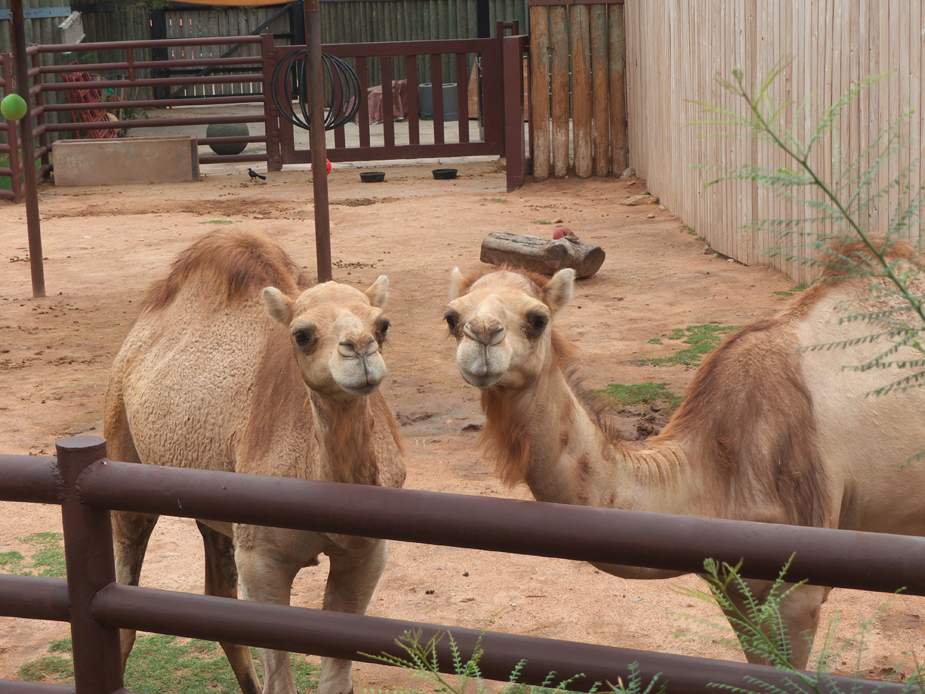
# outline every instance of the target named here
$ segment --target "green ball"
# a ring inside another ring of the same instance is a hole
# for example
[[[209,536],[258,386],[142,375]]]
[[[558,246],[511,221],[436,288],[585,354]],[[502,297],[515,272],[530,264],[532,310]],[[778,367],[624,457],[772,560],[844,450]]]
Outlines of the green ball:
[[[27,111],[27,105],[24,99],[16,93],[9,94],[0,101],[0,112],[6,118],[10,120],[19,120],[25,116]]]
[[[209,125],[207,129],[206,136],[210,138],[219,137],[245,137],[249,135],[249,130],[246,123],[228,124],[222,123],[214,124]],[[217,155],[237,155],[244,151],[247,145],[246,143],[222,143],[218,144],[211,144],[210,147]]]

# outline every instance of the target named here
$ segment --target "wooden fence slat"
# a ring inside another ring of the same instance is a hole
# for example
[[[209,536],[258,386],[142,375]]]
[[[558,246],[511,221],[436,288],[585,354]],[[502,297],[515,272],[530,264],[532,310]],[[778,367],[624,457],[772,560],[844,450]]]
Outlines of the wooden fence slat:
[[[573,145],[576,175],[580,178],[588,178],[593,174],[592,157],[592,108],[589,21],[587,5],[574,5],[569,8],[570,20],[570,48],[572,87],[572,117]]]
[[[552,59],[551,74],[551,83],[552,103],[551,107],[552,127],[552,157],[553,173],[556,178],[565,178],[569,167],[569,59],[569,37],[567,8],[563,6],[554,6],[549,8],[549,30]]]
[[[531,112],[534,142],[533,167],[533,176],[535,181],[542,182],[549,178],[551,161],[550,150],[551,129],[550,124],[550,97],[548,11],[546,6],[535,6],[530,8],[531,28],[531,49],[530,53],[531,75]]]
[[[591,63],[592,85],[593,154],[593,174],[599,177],[607,176],[610,170],[610,137],[609,88],[610,79],[609,70],[607,5],[592,5],[590,11]]]

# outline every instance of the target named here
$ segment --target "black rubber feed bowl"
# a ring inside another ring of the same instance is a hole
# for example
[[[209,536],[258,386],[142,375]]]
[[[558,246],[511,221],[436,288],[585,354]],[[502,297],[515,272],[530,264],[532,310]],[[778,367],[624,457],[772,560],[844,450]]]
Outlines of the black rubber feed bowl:
[[[366,172],[360,172],[360,178],[362,182],[380,182],[384,181],[385,177],[385,172],[379,171],[370,171]]]
[[[434,179],[441,180],[446,180],[453,179],[457,178],[457,169],[449,168],[443,169],[436,169],[432,171]]]

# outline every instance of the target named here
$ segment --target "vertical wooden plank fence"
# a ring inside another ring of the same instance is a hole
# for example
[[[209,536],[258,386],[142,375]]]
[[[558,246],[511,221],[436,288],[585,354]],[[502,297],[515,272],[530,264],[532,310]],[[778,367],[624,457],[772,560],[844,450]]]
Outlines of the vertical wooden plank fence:
[[[629,155],[630,163],[667,207],[720,252],[748,264],[770,264],[800,282],[812,281],[817,271],[798,260],[767,256],[765,251],[781,244],[772,234],[743,231],[742,225],[754,219],[780,219],[808,216],[794,202],[777,199],[751,182],[725,182],[707,189],[705,185],[716,173],[697,169],[697,164],[731,168],[750,162],[768,168],[793,167],[785,155],[770,146],[743,138],[703,138],[718,129],[696,123],[703,116],[694,101],[710,102],[743,117],[746,107],[716,84],[715,77],[731,78],[732,68],[741,68],[748,83],[766,76],[780,60],[791,60],[769,92],[776,103],[791,102],[796,106],[780,122],[805,141],[827,107],[833,106],[853,82],[871,75],[884,76],[835,118],[836,132],[820,141],[810,161],[826,178],[837,177],[847,162],[861,155],[884,127],[911,111],[902,131],[904,146],[900,156],[880,170],[877,185],[882,188],[904,168],[925,154],[925,91],[921,83],[925,59],[924,10],[920,2],[879,2],[875,0],[633,0],[625,5]],[[897,205],[905,199],[902,190],[894,190],[857,212],[870,231],[885,231]],[[925,176],[915,170],[909,182],[914,190],[923,184]],[[611,145],[616,149],[619,129],[612,127]],[[911,241],[922,246],[921,234],[915,232]],[[797,254],[806,257],[813,251],[805,246]]]
[[[626,60],[623,9],[622,0],[529,0],[531,36],[531,123],[533,135],[533,175],[535,181],[543,181],[551,176],[562,178],[572,171],[580,178],[622,174],[627,165],[626,105],[624,76]]]

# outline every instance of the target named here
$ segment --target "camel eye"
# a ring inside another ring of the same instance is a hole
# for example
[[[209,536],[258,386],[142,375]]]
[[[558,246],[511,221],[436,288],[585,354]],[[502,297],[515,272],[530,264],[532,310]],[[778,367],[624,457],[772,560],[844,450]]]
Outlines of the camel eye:
[[[390,322],[386,320],[381,323],[378,330],[381,337],[384,340],[390,327]]]
[[[309,344],[311,338],[308,332],[304,330],[297,330],[293,332],[294,339],[297,345],[303,347]]]
[[[543,333],[549,321],[548,317],[542,314],[536,314],[528,319],[529,331],[532,337],[537,337]]]
[[[458,324],[458,318],[452,314],[446,314],[444,318],[451,332],[456,330]]]

